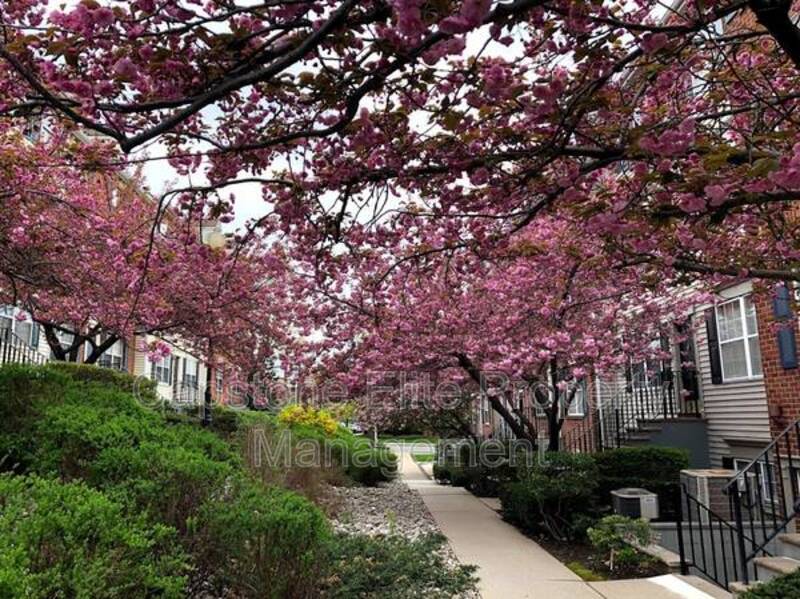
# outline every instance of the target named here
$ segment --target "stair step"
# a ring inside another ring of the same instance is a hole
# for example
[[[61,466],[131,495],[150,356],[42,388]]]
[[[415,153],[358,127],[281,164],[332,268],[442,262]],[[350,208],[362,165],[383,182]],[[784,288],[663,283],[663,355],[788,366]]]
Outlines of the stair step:
[[[758,567],[758,578],[763,581],[768,581],[776,577],[792,573],[800,568],[800,561],[786,557],[760,557],[753,560],[754,564]]]
[[[731,592],[726,591],[721,587],[695,575],[683,575],[675,574],[676,577],[702,592],[706,596],[709,598],[718,599],[731,599]]]
[[[650,435],[641,433],[634,433],[636,434],[631,434],[625,437],[625,442],[638,443],[647,443],[651,441]]]
[[[778,536],[779,541],[788,544],[792,545],[796,547],[800,547],[800,533],[785,533]]]
[[[736,598],[748,591],[751,590],[759,584],[761,584],[757,582],[748,584],[742,582],[736,581],[729,584],[729,590],[735,599]]]

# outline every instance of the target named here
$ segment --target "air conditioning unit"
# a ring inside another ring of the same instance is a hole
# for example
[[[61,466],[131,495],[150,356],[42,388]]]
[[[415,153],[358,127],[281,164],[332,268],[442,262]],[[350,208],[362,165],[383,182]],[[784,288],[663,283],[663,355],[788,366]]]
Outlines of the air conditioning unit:
[[[649,521],[659,517],[659,509],[658,496],[654,493],[642,488],[624,488],[612,491],[612,497],[614,513],[632,518],[641,518]]]

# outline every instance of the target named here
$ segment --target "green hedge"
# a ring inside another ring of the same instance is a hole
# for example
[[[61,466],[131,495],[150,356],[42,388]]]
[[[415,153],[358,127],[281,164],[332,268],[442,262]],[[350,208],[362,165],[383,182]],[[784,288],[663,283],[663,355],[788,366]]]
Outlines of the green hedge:
[[[141,515],[128,515],[121,505],[81,483],[69,484],[33,477],[4,475],[0,480],[0,596],[27,598],[73,597],[83,599],[119,598],[127,596],[176,598],[185,597],[189,560],[178,544],[175,530],[163,525],[150,523]]]
[[[498,496],[502,486],[516,479],[518,467],[533,463],[536,458],[535,454],[527,450],[518,443],[493,440],[476,443],[467,439],[456,444],[441,442],[437,447],[437,456],[433,468],[434,477],[437,481],[455,486],[465,487],[478,496]]]
[[[92,368],[0,368],[0,448],[4,456],[0,468],[20,474],[33,474],[67,480],[81,481],[93,488],[92,493],[111,504],[133,523],[147,522],[157,530],[173,531],[195,567],[188,592],[216,584],[239,597],[263,597],[268,589],[295,589],[285,596],[310,597],[314,579],[308,562],[323,562],[327,551],[327,526],[323,515],[313,504],[289,492],[270,489],[249,477],[237,446],[196,425],[170,421],[164,414],[144,406],[126,387],[130,381],[113,376],[107,381]],[[239,543],[220,529],[222,517],[235,518]],[[67,568],[69,550],[54,557],[54,568]],[[124,559],[119,562],[120,576],[138,577]],[[246,567],[270,575],[270,581],[249,574]],[[302,541],[294,545],[283,535],[288,531]],[[37,550],[23,543],[18,550],[28,554]],[[130,596],[157,596],[153,593],[134,593]],[[260,544],[269,542],[270,551],[262,550]],[[52,595],[31,593],[31,597],[48,597]],[[214,556],[213,568],[208,566],[210,554]]]
[[[740,595],[740,599],[800,599],[800,570],[793,573],[776,578],[766,583],[758,584],[755,587]]]
[[[592,456],[584,454],[548,453],[542,461],[527,469],[520,469],[518,480],[503,485],[500,496],[504,517],[525,529],[537,532],[545,532],[557,539],[562,540],[582,535],[588,523],[586,516],[596,513],[594,501],[598,484],[598,471]]]
[[[611,490],[628,487],[640,487],[645,488],[659,495],[662,520],[670,518],[676,513],[680,496],[679,489],[680,471],[689,467],[689,451],[675,448],[659,447],[643,447],[641,448],[622,448],[594,454],[594,459],[598,472],[598,498],[601,504],[611,505]]]

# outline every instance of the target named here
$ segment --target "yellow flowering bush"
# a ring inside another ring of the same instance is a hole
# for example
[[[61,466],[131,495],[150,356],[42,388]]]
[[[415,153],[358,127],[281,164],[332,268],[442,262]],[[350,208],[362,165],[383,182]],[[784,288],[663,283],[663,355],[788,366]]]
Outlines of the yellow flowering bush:
[[[331,436],[335,434],[338,428],[338,424],[334,417],[327,410],[314,408],[310,406],[306,407],[299,405],[291,405],[282,409],[277,417],[278,421],[285,426],[302,425],[311,427],[319,430],[327,435]]]

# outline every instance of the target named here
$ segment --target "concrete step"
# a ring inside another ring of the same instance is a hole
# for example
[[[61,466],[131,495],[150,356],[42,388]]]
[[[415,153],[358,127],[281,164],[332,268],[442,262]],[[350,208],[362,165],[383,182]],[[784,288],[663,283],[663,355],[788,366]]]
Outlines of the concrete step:
[[[635,433],[627,435],[623,441],[623,445],[634,444],[638,445],[643,444],[647,444],[651,442],[651,436],[646,433]]]
[[[792,558],[800,561],[800,534],[796,533],[786,533],[778,536],[779,548],[780,554],[783,556]]]
[[[675,575],[680,579],[701,591],[706,595],[714,599],[731,599],[731,592],[726,591],[722,588],[698,576],[692,575]]]
[[[753,560],[758,569],[758,580],[766,582],[780,576],[791,573],[800,568],[800,561],[787,557],[760,557]]]
[[[737,581],[730,583],[729,588],[731,594],[733,595],[734,599],[737,599],[746,592],[752,589],[761,583],[758,582],[747,584]]]

